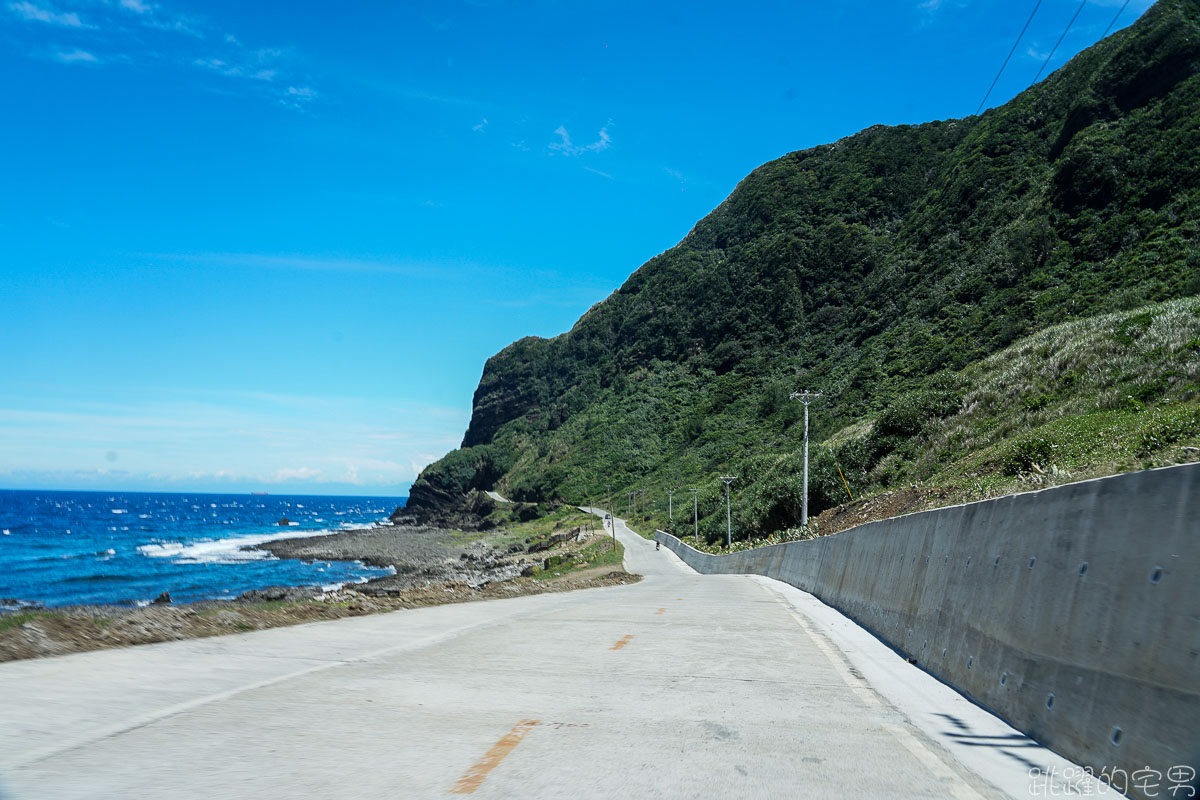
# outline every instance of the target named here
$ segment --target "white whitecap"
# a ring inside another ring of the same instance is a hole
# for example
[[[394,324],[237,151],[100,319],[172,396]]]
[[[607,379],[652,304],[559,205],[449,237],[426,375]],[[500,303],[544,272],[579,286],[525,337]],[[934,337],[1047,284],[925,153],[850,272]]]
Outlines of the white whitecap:
[[[148,557],[167,558],[176,564],[233,563],[274,559],[274,555],[267,551],[247,549],[255,545],[279,539],[304,538],[329,534],[327,530],[238,536],[223,539],[196,541],[185,544],[181,542],[157,542],[137,546],[138,553]]]
[[[9,529],[4,529],[3,531],[3,535],[11,535],[11,533]]]
[[[129,512],[125,509],[111,509],[111,513],[116,514],[124,514]]]

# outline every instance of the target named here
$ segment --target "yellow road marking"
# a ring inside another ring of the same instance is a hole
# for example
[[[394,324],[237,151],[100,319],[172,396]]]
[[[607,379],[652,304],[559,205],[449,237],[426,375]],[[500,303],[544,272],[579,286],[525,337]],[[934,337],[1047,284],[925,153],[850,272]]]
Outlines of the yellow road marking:
[[[620,649],[627,645],[634,637],[633,633],[625,636],[621,639],[616,642],[610,649],[615,651]]]
[[[539,720],[526,719],[519,722],[504,736],[474,765],[463,775],[450,791],[455,794],[466,794],[473,793],[485,779],[491,771],[503,761],[528,733],[531,729],[539,724]]]

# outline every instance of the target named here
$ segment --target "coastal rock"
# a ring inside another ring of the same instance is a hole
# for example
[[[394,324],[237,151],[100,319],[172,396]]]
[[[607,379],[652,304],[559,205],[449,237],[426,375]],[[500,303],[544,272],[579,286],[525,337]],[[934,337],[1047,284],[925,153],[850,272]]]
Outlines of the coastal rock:
[[[164,591],[150,603],[153,605],[169,605],[172,601],[169,591]]]
[[[237,598],[237,602],[253,603],[286,601],[291,602],[301,602],[321,596],[321,589],[314,587],[296,587],[274,586],[258,590],[251,590],[243,593]]]
[[[0,598],[0,612],[20,611],[24,610],[42,608],[42,604],[34,601],[26,601],[15,598]]]
[[[291,521],[287,518],[283,516],[277,524],[277,525],[282,527],[286,527],[291,525]]]
[[[450,490],[430,484],[413,485],[406,506],[396,509],[389,519],[395,525],[423,528],[437,528],[447,530],[482,531],[495,527],[494,521],[485,518],[496,509],[496,502],[481,491],[472,490],[465,494],[456,494]]]

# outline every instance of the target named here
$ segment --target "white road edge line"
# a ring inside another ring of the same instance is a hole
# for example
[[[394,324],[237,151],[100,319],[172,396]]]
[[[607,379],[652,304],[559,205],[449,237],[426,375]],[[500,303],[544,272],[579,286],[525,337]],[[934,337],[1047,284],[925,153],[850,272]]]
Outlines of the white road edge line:
[[[1090,776],[1082,767],[1029,738],[952,687],[909,662],[859,624],[812,595],[786,583],[760,575],[748,575],[794,611],[793,615],[825,653],[836,652],[841,662],[856,669],[870,689],[862,687],[901,713],[913,728],[970,773],[1014,799],[1025,800],[1031,796],[1076,795],[1118,798],[1122,796],[1107,784]],[[903,745],[920,757],[910,744],[917,745],[933,759],[940,758],[907,730],[892,726],[903,733],[898,737]],[[1012,741],[1009,747],[984,744],[998,741]],[[956,724],[962,727],[952,732],[945,729]]]

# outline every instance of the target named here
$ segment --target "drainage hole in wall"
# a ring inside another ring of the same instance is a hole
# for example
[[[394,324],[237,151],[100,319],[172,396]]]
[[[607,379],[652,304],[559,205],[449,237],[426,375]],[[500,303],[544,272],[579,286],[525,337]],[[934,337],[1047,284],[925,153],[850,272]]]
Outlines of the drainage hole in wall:
[[[972,656],[968,658],[967,668],[972,670],[973,666],[973,656]]]
[[[1029,570],[1033,568],[1036,562],[1036,557],[1032,557],[1029,562],[1029,566],[1028,564]]]
[[[927,645],[927,640],[924,640],[922,646],[921,650],[925,650]]]
[[[1150,572],[1150,582],[1156,584],[1160,582],[1163,574],[1163,569],[1161,566],[1157,566]]]
[[[1110,738],[1110,743],[1114,746],[1118,746],[1121,742],[1123,731],[1119,726],[1114,726]]]
[[[1052,709],[1054,705],[1055,699],[1055,695],[1051,692],[1047,697],[1045,703],[1045,707],[1048,709]]]
[[[1088,562],[1082,562],[1079,568],[1079,575],[1082,576],[1086,574],[1088,570]]]
[[[1000,562],[1000,556],[996,555],[994,559],[993,566],[998,566]]]
[[[1001,686],[1006,685],[1007,679],[1007,672],[1003,672],[1000,678],[1000,682]]]
[[[948,563],[948,557],[947,555],[944,559],[944,563]]]
[[[942,652],[942,659],[944,660],[946,656],[948,651],[944,648]]]
[[[973,560],[969,557],[966,562],[966,566],[968,567],[971,565],[972,561]]]

